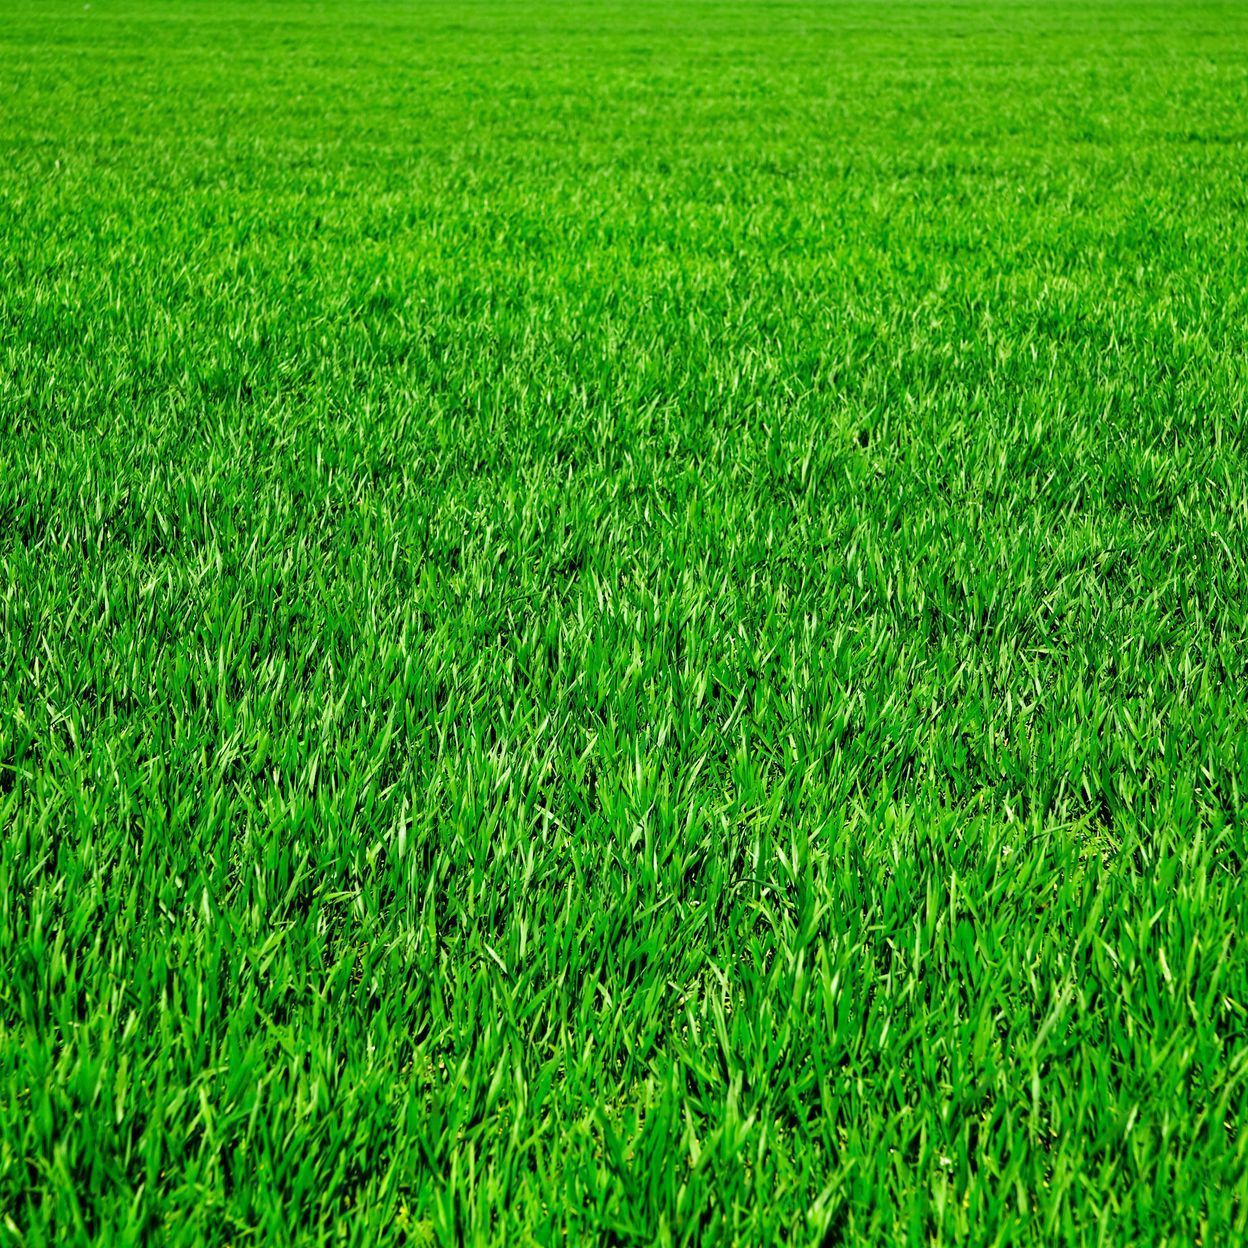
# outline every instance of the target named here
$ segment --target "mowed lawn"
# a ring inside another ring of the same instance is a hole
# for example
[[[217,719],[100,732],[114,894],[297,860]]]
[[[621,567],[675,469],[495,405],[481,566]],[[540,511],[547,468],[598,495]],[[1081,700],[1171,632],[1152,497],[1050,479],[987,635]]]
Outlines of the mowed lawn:
[[[0,1244],[341,1245],[1233,1245],[1248,1227],[1248,6],[1174,3],[370,3],[0,0]]]

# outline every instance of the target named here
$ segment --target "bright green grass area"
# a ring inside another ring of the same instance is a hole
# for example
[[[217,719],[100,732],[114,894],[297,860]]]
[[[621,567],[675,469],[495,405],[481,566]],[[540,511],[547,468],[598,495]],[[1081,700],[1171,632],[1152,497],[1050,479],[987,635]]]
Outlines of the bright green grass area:
[[[1248,574],[1248,8],[1168,4],[600,4],[14,3],[0,3],[0,1241],[18,1244],[1231,1244],[1248,1233]]]

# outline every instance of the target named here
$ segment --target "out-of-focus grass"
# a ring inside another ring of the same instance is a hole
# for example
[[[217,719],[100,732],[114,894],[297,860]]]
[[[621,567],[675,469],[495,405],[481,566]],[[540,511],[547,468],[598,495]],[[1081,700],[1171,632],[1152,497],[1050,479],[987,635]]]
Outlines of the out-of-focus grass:
[[[608,4],[7,3],[0,24],[0,1234],[16,1243],[1229,1244],[1245,1236],[1248,963],[1243,784],[1248,773],[1246,360],[1248,12],[1240,5]]]

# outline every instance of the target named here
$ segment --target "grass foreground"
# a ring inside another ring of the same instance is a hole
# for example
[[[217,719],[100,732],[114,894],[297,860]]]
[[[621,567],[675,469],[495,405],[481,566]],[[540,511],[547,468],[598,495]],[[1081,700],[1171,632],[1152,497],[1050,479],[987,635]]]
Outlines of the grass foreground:
[[[0,1],[0,1244],[1230,1245],[1248,1237],[1248,572],[1248,8],[1240,4],[853,3],[355,4]]]

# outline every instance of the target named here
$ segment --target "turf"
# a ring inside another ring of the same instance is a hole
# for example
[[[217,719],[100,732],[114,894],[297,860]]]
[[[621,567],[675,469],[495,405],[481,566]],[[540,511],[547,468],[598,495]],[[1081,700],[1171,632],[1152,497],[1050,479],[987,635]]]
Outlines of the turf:
[[[0,3],[0,1242],[19,1244],[1231,1244],[1248,1235],[1248,649],[1248,122],[1248,9],[1240,5],[921,3],[344,4]]]

